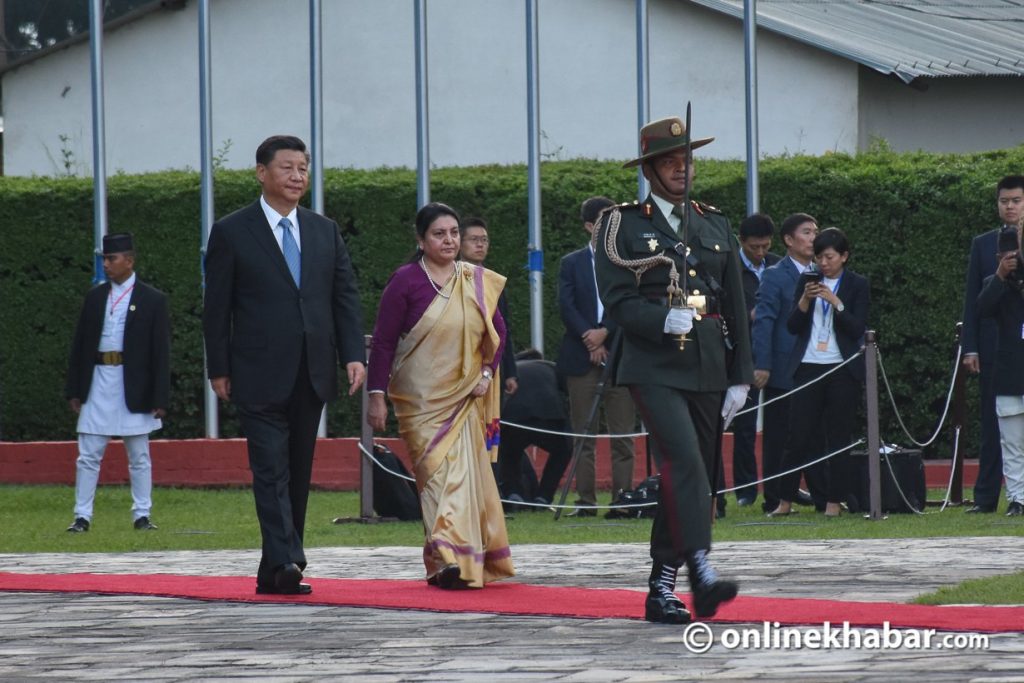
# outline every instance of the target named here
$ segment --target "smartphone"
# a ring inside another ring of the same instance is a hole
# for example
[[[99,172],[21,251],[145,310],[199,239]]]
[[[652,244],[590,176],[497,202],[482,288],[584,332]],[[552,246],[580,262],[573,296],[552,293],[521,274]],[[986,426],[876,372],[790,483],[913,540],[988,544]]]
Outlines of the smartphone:
[[[997,239],[997,252],[1001,254],[1019,250],[1019,241],[1017,228],[1012,227],[1005,227],[1000,230]]]
[[[808,283],[820,283],[823,279],[823,273],[816,269],[810,269],[801,274],[798,284],[798,291],[802,292]]]

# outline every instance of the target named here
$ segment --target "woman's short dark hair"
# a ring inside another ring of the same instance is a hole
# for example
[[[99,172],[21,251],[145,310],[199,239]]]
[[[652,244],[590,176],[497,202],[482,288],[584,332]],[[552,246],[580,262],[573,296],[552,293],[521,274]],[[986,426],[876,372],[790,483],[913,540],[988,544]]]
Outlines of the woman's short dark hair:
[[[459,226],[461,231],[461,220],[459,214],[452,208],[444,203],[436,202],[432,202],[423,206],[417,213],[414,226],[417,237],[423,239],[430,226],[434,221],[443,216],[449,216],[453,218]],[[423,255],[423,251],[418,247],[409,262],[415,262]]]
[[[821,231],[815,238],[813,244],[814,254],[817,256],[826,249],[830,247],[840,254],[849,254],[850,250],[849,242],[845,234],[838,227],[828,227]]]

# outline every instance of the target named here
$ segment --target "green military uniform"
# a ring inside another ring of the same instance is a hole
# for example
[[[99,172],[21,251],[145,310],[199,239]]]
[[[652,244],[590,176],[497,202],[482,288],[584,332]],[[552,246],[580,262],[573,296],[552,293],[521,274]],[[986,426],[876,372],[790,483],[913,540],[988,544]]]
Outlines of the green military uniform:
[[[743,294],[738,244],[725,217],[714,208],[697,202],[690,203],[686,243],[704,269],[688,264],[672,247],[682,241],[651,196],[643,204],[623,205],[605,213],[595,234],[595,269],[602,301],[612,319],[622,327],[624,338],[616,376],[618,384],[629,386],[653,439],[663,494],[652,532],[652,557],[655,561],[679,567],[686,551],[710,549],[710,489],[708,479],[716,449],[723,393],[730,385],[751,384],[753,376],[748,323]],[[671,265],[661,262],[647,269],[618,265],[614,261],[636,262],[660,255],[673,261],[687,295],[700,294],[708,299],[705,313],[696,318],[681,351],[678,337],[664,333]],[[608,242],[609,230],[618,222],[613,254]],[[734,350],[727,352],[724,329],[727,325]],[[712,278],[720,285],[720,297],[713,296]]]

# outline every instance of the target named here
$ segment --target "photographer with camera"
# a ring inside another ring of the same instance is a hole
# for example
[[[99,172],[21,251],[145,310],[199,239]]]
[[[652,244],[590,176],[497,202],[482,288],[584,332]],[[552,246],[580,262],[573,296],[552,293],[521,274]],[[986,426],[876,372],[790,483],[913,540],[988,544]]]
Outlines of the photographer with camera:
[[[995,404],[995,341],[998,335],[995,320],[991,318],[982,319],[977,304],[979,295],[986,279],[994,274],[998,265],[997,238],[1000,228],[977,235],[972,241],[966,278],[961,340],[964,369],[980,377],[980,418],[981,436],[978,454],[979,468],[973,492],[974,504],[966,513],[995,513],[1002,481],[1002,469],[999,427]],[[1001,224],[1016,226],[1022,215],[1021,199],[1024,195],[1024,175],[1006,175],[996,185],[997,210]]]
[[[994,318],[997,325],[994,383],[995,407],[1000,434],[1002,469],[1006,482],[1006,494],[1009,503],[1006,516],[1024,516],[1024,261],[1021,256],[1020,243],[1024,202],[1024,189],[1016,188],[1004,194],[1000,191],[1001,213],[1016,217],[1016,225],[1005,225],[997,236],[998,264],[994,275],[987,277],[977,300],[978,313],[984,318]],[[1008,212],[1001,211],[1004,198],[1007,204]]]
[[[817,270],[809,270],[802,274],[794,296],[795,300],[787,324],[789,331],[797,337],[790,359],[794,386],[808,385],[790,398],[789,436],[782,466],[783,471],[799,467],[814,456],[820,426],[824,425],[826,453],[848,446],[852,438],[865,370],[864,357],[859,357],[834,373],[828,372],[857,353],[863,345],[869,305],[868,279],[844,268],[850,254],[849,242],[841,230],[831,226],[815,236],[813,245]],[[848,452],[843,451],[816,467],[825,467],[828,477],[825,517],[837,517],[846,498],[849,480]],[[791,514],[801,472],[797,470],[781,479],[779,505],[769,516],[783,516]]]

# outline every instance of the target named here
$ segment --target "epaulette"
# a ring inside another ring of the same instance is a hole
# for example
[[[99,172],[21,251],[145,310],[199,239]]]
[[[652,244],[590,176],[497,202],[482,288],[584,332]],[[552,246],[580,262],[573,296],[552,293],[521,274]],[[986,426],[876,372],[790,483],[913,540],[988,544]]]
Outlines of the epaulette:
[[[615,206],[620,212],[625,210],[634,211],[639,211],[641,215],[648,218],[652,216],[653,210],[653,205],[649,202],[645,202],[641,203],[637,201],[631,202],[624,202]]]
[[[720,214],[724,214],[721,210],[711,205],[695,200],[691,200],[691,204],[696,211],[702,216],[707,212],[710,212]]]

